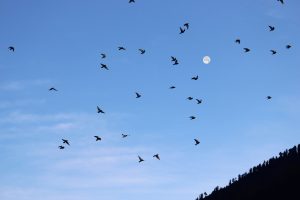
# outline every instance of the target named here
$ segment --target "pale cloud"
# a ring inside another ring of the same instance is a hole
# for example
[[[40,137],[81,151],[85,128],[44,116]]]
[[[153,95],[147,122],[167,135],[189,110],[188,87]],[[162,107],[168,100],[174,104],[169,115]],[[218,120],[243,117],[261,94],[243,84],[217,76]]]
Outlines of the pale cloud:
[[[19,107],[23,107],[31,105],[41,105],[46,103],[46,100],[44,99],[22,99],[24,100],[20,100],[4,101],[0,101],[0,109],[6,109]]]
[[[32,80],[22,80],[12,81],[1,83],[0,84],[0,92],[1,90],[6,91],[16,91],[33,87],[48,86],[50,85],[52,81],[45,79],[36,79]]]

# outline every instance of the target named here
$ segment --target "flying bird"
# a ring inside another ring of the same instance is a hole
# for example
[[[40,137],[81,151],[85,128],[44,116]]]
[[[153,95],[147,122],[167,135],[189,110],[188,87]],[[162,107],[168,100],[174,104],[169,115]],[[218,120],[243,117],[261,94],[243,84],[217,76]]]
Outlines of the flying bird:
[[[193,80],[198,80],[198,74],[197,76],[190,78]]]
[[[106,58],[106,54],[102,53],[100,54],[102,59]]]
[[[51,91],[58,91],[56,88],[52,87],[48,90]]]
[[[143,162],[144,160],[139,156],[138,155],[139,161],[139,163]]]
[[[194,116],[190,116],[191,121],[192,120],[196,119],[196,117]]]
[[[97,136],[93,136],[97,139],[95,140],[97,141],[101,140],[101,137]]]
[[[201,144],[200,143],[200,141],[198,139],[194,139],[195,143],[195,145]]]
[[[290,45],[286,45],[286,48],[289,49],[293,46]]]
[[[68,144],[66,145],[70,145],[68,140],[64,139],[62,139],[63,143]]]
[[[275,29],[275,27],[273,26],[269,26],[270,31],[274,31]]]
[[[135,3],[135,0],[129,0],[129,3]]]
[[[189,97],[186,99],[191,100],[193,99],[193,97]]]
[[[178,60],[174,60],[176,61],[172,64],[174,65],[178,65],[179,64]]]
[[[146,51],[143,49],[139,49],[139,51],[142,53],[140,54],[144,54]]]
[[[183,34],[185,31],[186,30],[181,27],[180,28],[180,33],[178,34]]]
[[[201,104],[202,103],[202,99],[198,100],[200,99],[196,99],[197,103],[197,104]]]
[[[240,44],[241,40],[240,42],[240,39],[236,39],[235,42],[235,43]]]
[[[156,158],[159,160],[160,160],[159,154],[155,154],[155,155],[152,156]]]
[[[106,64],[102,64],[101,62],[101,68],[108,70],[109,70]]]
[[[135,92],[136,96],[136,98],[140,98],[142,96],[137,92]]]
[[[11,46],[7,48],[9,49],[9,50],[14,52],[15,50],[16,49],[12,46]]]
[[[103,113],[104,115],[105,112],[97,106],[97,113]]]
[[[284,4],[284,1],[282,0],[276,0],[282,3],[280,4]]]
[[[265,97],[269,100],[273,97],[270,96]]]
[[[129,136],[128,134],[122,134],[122,138],[125,138]]]
[[[189,29],[189,23],[185,23],[184,26],[187,28],[185,29]]]
[[[244,52],[249,52],[251,50],[248,48],[244,48]]]
[[[270,50],[272,52],[272,56],[273,55],[277,53],[275,50]]]
[[[168,89],[175,89],[177,87],[174,86],[172,86]]]
[[[177,59],[176,57],[171,56],[171,61],[175,62]]]
[[[127,50],[123,47],[118,47],[118,50]]]
[[[65,147],[61,145],[62,146],[58,146],[59,149],[64,149]]]

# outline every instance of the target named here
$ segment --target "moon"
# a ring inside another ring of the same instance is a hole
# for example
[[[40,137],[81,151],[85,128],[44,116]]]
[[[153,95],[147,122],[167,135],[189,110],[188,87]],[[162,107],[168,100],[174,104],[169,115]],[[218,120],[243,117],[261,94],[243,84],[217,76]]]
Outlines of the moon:
[[[203,59],[203,63],[205,64],[209,64],[211,62],[211,58],[208,56],[204,56]]]

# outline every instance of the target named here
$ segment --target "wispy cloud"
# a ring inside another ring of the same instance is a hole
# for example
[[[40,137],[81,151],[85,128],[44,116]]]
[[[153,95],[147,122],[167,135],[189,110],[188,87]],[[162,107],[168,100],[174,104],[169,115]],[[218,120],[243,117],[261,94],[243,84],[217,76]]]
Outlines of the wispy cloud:
[[[45,79],[35,79],[33,80],[20,80],[12,81],[1,83],[0,84],[0,91],[16,91],[24,89],[31,87],[45,86],[50,84],[52,81]]]

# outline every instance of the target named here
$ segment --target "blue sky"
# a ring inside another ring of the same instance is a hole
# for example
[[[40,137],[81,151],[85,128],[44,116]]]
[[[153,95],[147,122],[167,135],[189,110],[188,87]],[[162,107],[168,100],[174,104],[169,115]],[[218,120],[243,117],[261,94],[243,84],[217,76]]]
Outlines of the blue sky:
[[[114,200],[122,198],[134,200],[141,199],[193,199],[203,192],[211,192],[216,185],[223,186],[232,178],[287,148],[299,143],[300,87],[299,35],[300,31],[299,12],[300,1],[288,0],[283,6],[275,0],[229,1],[204,1],[192,0],[180,1],[136,0],[136,4],[128,4],[127,0],[104,1],[38,0],[21,1],[11,0],[0,0],[1,45],[0,56],[0,200],[35,200],[46,199],[69,200],[98,199]],[[58,149],[62,138],[68,138],[72,145],[63,150]],[[180,36],[178,28],[186,22],[190,22],[190,29]],[[207,65],[203,64],[202,57],[208,54],[213,61]],[[173,66],[169,56],[176,56],[181,64]],[[202,104],[186,100],[188,96],[204,100]],[[96,105],[107,112],[103,115],[96,113]],[[95,143],[94,134],[103,137],[101,142]],[[99,68],[101,62],[108,65],[108,71]],[[193,138],[199,138],[201,145],[194,146]],[[160,153],[161,161],[151,158],[156,153]],[[138,48],[147,49],[144,55],[139,55]],[[275,32],[269,32],[268,25],[276,26]],[[59,92],[48,92],[49,87],[56,87]],[[134,98],[136,90],[143,96],[139,99]],[[117,51],[118,46],[125,46],[127,51]],[[128,138],[122,140],[121,133],[130,134]],[[245,46],[252,50],[246,54],[242,51]],[[276,49],[278,54],[271,56],[270,49]],[[233,43],[237,37],[241,39],[241,45]],[[138,154],[146,160],[138,164]],[[190,80],[194,75],[200,75],[197,81]],[[100,53],[106,53],[107,58],[101,60]],[[15,46],[15,52],[8,51],[9,46]],[[188,120],[190,115],[195,115],[198,119]],[[288,51],[284,46],[288,44],[293,46]],[[175,85],[177,89],[169,90],[170,85]],[[274,97],[269,101],[265,100],[268,95]]]

